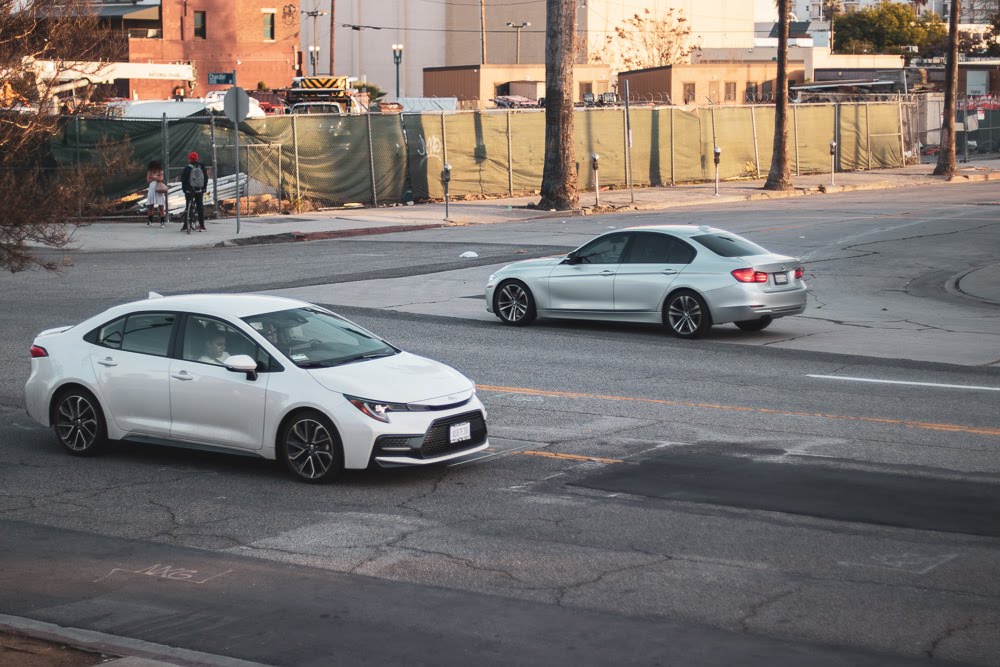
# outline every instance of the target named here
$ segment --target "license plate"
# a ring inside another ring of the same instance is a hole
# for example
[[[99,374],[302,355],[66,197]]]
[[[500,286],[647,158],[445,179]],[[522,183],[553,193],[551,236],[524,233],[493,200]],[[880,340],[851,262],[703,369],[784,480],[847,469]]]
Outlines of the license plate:
[[[775,273],[773,274],[775,285],[781,285],[788,284],[788,273]]]
[[[470,422],[463,422],[451,425],[449,431],[450,443],[455,443],[471,439],[471,426]]]

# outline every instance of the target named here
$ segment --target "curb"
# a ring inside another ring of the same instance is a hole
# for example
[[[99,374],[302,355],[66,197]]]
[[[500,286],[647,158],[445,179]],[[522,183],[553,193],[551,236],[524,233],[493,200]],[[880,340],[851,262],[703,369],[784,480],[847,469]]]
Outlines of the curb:
[[[430,224],[364,228],[311,232],[291,232],[234,239],[218,242],[212,247],[230,247],[321,240],[345,237],[350,237],[432,229],[455,226],[452,222]]]
[[[260,663],[163,645],[136,639],[127,638],[84,629],[60,626],[55,624],[28,618],[0,614],[0,629],[31,637],[60,643],[80,649],[112,656],[127,656],[123,659],[128,664],[128,657],[154,661],[172,667],[269,667]]]

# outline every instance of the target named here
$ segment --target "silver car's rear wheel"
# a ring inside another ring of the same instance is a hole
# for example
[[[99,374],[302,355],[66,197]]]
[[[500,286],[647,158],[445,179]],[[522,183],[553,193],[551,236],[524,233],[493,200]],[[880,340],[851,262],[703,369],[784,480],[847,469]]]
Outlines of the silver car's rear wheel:
[[[507,324],[515,326],[523,326],[528,324],[536,318],[536,311],[533,297],[527,286],[519,281],[510,280],[500,284],[494,296],[494,311],[501,321]]]
[[[331,481],[340,475],[343,468],[343,456],[341,443],[336,431],[327,418],[312,411],[299,414],[287,422],[281,431],[279,438],[280,455],[286,466],[299,480],[311,483],[319,483]]]
[[[701,337],[711,328],[711,315],[705,302],[698,294],[688,290],[681,290],[669,296],[664,307],[664,319],[673,334],[680,338],[690,339]]]
[[[100,406],[94,396],[82,389],[70,389],[60,394],[54,403],[52,422],[56,437],[69,453],[80,456],[88,456],[98,454],[106,444],[106,427]]]

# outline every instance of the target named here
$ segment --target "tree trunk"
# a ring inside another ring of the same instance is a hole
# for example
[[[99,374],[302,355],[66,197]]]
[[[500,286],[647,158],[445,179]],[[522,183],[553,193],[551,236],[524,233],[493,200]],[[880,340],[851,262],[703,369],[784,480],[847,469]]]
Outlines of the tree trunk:
[[[574,66],[576,22],[576,0],[547,0],[545,124],[545,154],[539,208],[565,210],[576,208],[579,202],[577,187],[577,174],[575,158],[574,131],[573,70]]]
[[[771,164],[767,180],[764,186],[764,190],[792,190],[792,185],[788,146],[788,73],[787,69],[790,9],[790,0],[778,0],[779,28],[778,36],[777,75],[775,98],[775,125]]]
[[[943,175],[950,178],[956,173],[955,128],[955,113],[957,94],[958,68],[958,20],[961,9],[961,0],[953,0],[949,20],[949,33],[943,118],[939,144],[938,160],[933,175]]]

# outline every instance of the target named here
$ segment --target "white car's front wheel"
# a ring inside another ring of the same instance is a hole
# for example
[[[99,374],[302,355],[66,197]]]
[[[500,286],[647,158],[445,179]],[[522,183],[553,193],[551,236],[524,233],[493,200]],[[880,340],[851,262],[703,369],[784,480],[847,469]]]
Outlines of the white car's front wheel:
[[[524,326],[532,322],[536,316],[535,302],[529,288],[522,282],[515,280],[509,280],[501,283],[498,287],[494,297],[494,311],[502,322],[514,326]]]
[[[343,455],[341,442],[333,425],[325,416],[313,411],[298,413],[284,425],[279,435],[279,454],[289,471],[300,480],[310,483],[320,483],[332,481],[338,477],[343,469]]]

